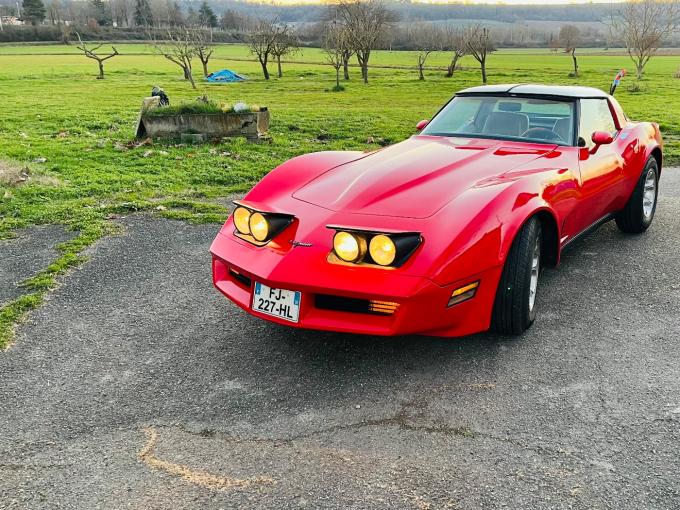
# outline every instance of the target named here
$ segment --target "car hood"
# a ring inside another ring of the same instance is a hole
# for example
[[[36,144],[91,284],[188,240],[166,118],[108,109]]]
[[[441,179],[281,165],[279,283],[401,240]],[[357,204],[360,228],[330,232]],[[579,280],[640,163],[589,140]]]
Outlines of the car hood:
[[[364,157],[335,167],[321,174],[292,193],[294,198],[335,211],[399,217],[424,218],[431,216],[468,189],[552,152],[557,145],[535,144],[483,139],[441,137],[418,135],[400,143],[370,154]]]

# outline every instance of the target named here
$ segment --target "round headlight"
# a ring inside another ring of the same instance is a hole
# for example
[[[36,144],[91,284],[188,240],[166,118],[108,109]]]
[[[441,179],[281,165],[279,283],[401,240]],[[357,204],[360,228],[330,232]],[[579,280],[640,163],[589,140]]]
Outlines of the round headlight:
[[[251,212],[247,209],[243,207],[237,207],[233,214],[233,219],[236,229],[242,234],[250,234],[249,219],[250,221]]]
[[[366,253],[366,241],[364,237],[347,232],[337,232],[334,237],[333,242],[334,251],[339,258],[347,262],[355,262]]]
[[[370,254],[373,261],[382,266],[388,266],[394,262],[396,255],[396,247],[393,241],[388,236],[380,234],[373,237],[370,242],[369,249]]]
[[[269,226],[267,221],[264,215],[260,213],[256,212],[250,216],[249,225],[250,231],[252,236],[258,241],[262,241],[266,240],[269,234]]]

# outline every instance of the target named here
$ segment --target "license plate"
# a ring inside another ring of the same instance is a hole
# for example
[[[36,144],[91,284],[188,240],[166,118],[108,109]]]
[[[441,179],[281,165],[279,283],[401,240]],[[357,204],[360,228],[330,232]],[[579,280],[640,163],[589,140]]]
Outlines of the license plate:
[[[299,312],[301,296],[301,292],[288,290],[271,288],[259,282],[255,282],[255,288],[253,296],[252,309],[255,311],[266,314],[289,321],[297,323],[299,318]]]

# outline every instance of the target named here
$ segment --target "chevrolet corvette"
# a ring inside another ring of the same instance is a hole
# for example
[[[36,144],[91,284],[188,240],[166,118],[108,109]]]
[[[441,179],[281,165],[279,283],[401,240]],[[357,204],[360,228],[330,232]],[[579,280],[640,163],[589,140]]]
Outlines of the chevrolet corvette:
[[[225,296],[255,317],[294,327],[376,335],[420,334],[438,336],[462,336],[491,329],[502,334],[519,335],[534,323],[540,301],[537,297],[542,268],[558,266],[564,248],[611,219],[624,233],[642,233],[650,226],[655,213],[662,162],[662,141],[657,123],[630,121],[615,98],[593,87],[525,85],[476,86],[459,92],[428,121],[418,122],[416,134],[404,141],[373,152],[331,151],[301,155],[274,168],[240,201],[211,244],[213,283]]]

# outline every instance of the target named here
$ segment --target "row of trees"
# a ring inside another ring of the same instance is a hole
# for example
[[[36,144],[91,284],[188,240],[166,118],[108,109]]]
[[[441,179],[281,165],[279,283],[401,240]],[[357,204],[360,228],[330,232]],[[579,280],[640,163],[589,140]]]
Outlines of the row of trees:
[[[350,58],[356,58],[364,83],[368,83],[369,61],[373,50],[384,47],[384,41],[393,31],[398,18],[381,0],[340,0],[328,6],[323,22],[323,44],[327,62],[336,70],[336,86],[340,87],[340,71],[344,69],[344,78],[349,79]],[[626,46],[629,55],[635,64],[638,78],[642,76],[645,67],[663,42],[675,29],[680,21],[680,0],[632,0],[623,4],[619,12],[611,17],[610,29],[619,34]],[[496,48],[489,28],[479,24],[464,26],[443,26],[427,22],[411,24],[408,30],[408,36],[417,52],[417,65],[420,80],[424,79],[424,70],[429,55],[435,51],[450,51],[452,56],[446,75],[453,76],[461,57],[469,55],[479,63],[483,83],[487,82],[487,58]],[[268,65],[272,59],[277,63],[278,76],[282,77],[282,59],[298,51],[299,39],[293,27],[275,18],[255,20],[248,23],[245,38],[253,55],[257,57],[266,80],[270,79]],[[194,85],[191,61],[197,57],[202,61],[204,75],[208,73],[207,64],[213,50],[212,32],[183,26],[168,31],[164,42],[156,42],[154,32],[148,32],[158,52],[181,67],[186,78]],[[579,70],[576,52],[580,42],[580,31],[575,25],[562,25],[556,44],[572,55],[574,76],[578,76]],[[209,27],[214,15],[204,0],[202,8]],[[96,58],[87,51],[81,41],[80,47],[89,58]],[[136,0],[137,8],[143,10],[144,0]],[[41,0],[24,0],[24,4],[37,2]],[[100,63],[100,78],[104,74]],[[140,19],[145,14],[140,10]]]
[[[340,0],[329,6],[326,18],[323,23],[323,46],[327,62],[336,70],[336,87],[340,88],[340,70],[344,69],[344,79],[349,79],[350,59],[354,56],[360,68],[363,82],[369,83],[369,63],[372,51],[379,48],[397,20],[396,15],[379,0]],[[477,24],[463,29],[441,29],[430,23],[420,23],[412,38],[418,50],[418,66],[420,79],[424,79],[423,71],[427,58],[434,50],[454,50],[454,59],[446,76],[452,76],[458,58],[466,54],[472,55],[480,64],[483,82],[487,83],[486,66],[487,56],[495,49],[489,28]],[[281,78],[281,57],[297,52],[297,40],[291,27],[274,20],[260,20],[247,38],[250,49],[260,62],[265,79],[269,79],[268,63],[271,56],[277,59],[278,74]]]
[[[76,2],[69,0],[23,0],[18,14],[23,21],[34,26],[42,24],[46,19],[51,25],[92,26],[106,27],[114,25],[118,27],[169,28],[182,26],[212,28],[243,29],[247,22],[246,18],[231,10],[224,11],[220,19],[209,4],[204,0],[195,9],[190,3],[185,10],[177,0],[89,0]]]
[[[628,54],[635,66],[637,79],[641,79],[647,64],[664,42],[680,26],[680,3],[676,0],[630,0],[621,5],[618,11],[611,16],[608,27],[613,36],[621,39],[625,46]],[[581,34],[578,27],[571,24],[562,26],[553,47],[556,50],[560,44],[565,51],[571,54],[573,62],[573,71],[572,76],[579,76],[579,71],[576,51],[581,41]]]

